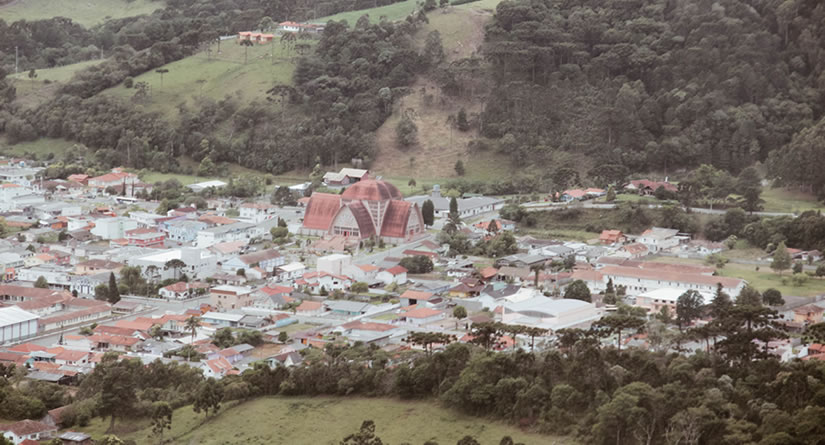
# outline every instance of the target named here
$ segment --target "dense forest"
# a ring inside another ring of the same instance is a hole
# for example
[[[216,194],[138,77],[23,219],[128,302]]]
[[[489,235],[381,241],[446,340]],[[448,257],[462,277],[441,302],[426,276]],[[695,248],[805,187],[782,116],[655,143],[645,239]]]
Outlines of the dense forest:
[[[819,360],[782,363],[773,358],[764,342],[787,337],[776,311],[762,303],[768,299],[749,287],[734,301],[720,291],[708,306],[694,305],[677,308],[675,317],[665,312],[649,320],[635,308],[622,306],[587,330],[573,329],[556,331],[551,342],[542,341],[542,352],[531,352],[544,330],[493,323],[474,323],[472,344],[454,343],[451,335],[435,333],[412,333],[407,340],[423,349],[390,354],[376,346],[332,342],[324,349],[304,349],[305,364],[293,368],[261,366],[219,381],[202,378],[199,371],[181,364],[155,362],[145,367],[139,360],[117,360],[117,354],[109,352],[91,374],[83,378],[77,393],[49,384],[11,385],[21,377],[13,368],[0,368],[0,416],[7,418],[36,418],[50,408],[71,402],[71,408],[63,414],[63,426],[83,425],[96,415],[115,423],[127,418],[152,416],[159,403],[175,408],[193,403],[196,412],[214,413],[229,402],[270,395],[332,395],[431,399],[468,414],[512,422],[540,432],[572,436],[589,444],[818,444],[825,432],[825,367]],[[650,350],[622,347],[622,336],[645,331]],[[530,340],[526,349],[500,350],[503,336],[517,334]],[[810,326],[803,335],[808,342],[825,342],[825,323]],[[690,327],[693,320],[710,314],[715,318],[707,325]],[[688,355],[675,353],[690,343],[697,350]],[[220,344],[226,330],[212,340]],[[678,323],[682,330],[665,328]]]
[[[809,147],[821,157],[823,144],[814,149],[814,139],[822,137],[821,123],[813,130],[804,131],[822,117],[825,86],[825,4],[816,0],[609,0],[524,0],[502,2],[487,30],[483,56],[490,62],[495,85],[486,101],[482,130],[485,136],[498,139],[503,150],[518,158],[541,163],[558,150],[586,153],[598,163],[623,165],[635,172],[650,170],[672,172],[681,168],[709,164],[736,172],[749,165],[770,160],[770,154],[795,141],[772,161],[771,173],[789,184],[824,185],[821,169],[815,169]],[[801,176],[791,174],[797,167],[806,166]]]

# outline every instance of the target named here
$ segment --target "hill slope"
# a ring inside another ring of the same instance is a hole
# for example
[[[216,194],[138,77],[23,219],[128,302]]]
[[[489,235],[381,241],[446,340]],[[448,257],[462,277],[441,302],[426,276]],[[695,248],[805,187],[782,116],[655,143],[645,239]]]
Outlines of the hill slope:
[[[87,27],[102,23],[106,20],[136,16],[150,13],[165,6],[164,1],[152,0],[14,0],[0,7],[0,17],[9,23],[19,20],[25,20],[29,21],[57,17],[67,17],[78,23]]]

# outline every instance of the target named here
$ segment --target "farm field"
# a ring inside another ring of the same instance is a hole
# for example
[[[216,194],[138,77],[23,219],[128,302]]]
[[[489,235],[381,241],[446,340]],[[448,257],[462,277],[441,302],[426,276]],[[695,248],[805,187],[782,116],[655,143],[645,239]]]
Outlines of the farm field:
[[[309,21],[315,23],[324,24],[331,20],[336,21],[346,20],[349,26],[354,26],[359,18],[365,14],[369,15],[371,22],[378,22],[382,16],[387,18],[390,21],[402,20],[415,10],[416,6],[416,1],[412,0],[405,0],[405,1],[383,6],[361,10],[343,12]]]
[[[762,198],[764,201],[763,210],[767,212],[801,213],[807,210],[825,210],[825,206],[820,202],[811,194],[797,190],[782,188],[763,187]]]
[[[0,7],[0,16],[8,23],[23,19],[30,21],[58,17],[66,17],[71,19],[75,22],[87,27],[99,24],[109,19],[116,19],[148,14],[165,6],[164,1],[148,0],[14,0],[8,4]]]
[[[386,444],[412,443],[419,444],[431,439],[444,444],[455,443],[466,435],[471,435],[483,445],[496,445],[505,434],[527,445],[549,444],[564,445],[576,443],[569,439],[523,432],[515,427],[485,419],[465,416],[424,401],[403,401],[391,399],[338,398],[330,397],[266,397],[235,405],[225,405],[216,417],[205,419],[203,414],[195,414],[190,406],[177,409],[173,415],[172,430],[165,433],[164,439],[176,444],[196,443],[201,445],[242,444],[248,445],[297,444],[336,445],[346,436],[357,431],[364,420],[373,420],[376,425],[376,434]],[[125,421],[116,427],[119,438],[134,441],[139,445],[157,444],[157,439],[152,436],[148,421],[129,423]],[[99,439],[108,427],[108,419],[103,421],[97,418],[87,427],[81,429]]]
[[[55,82],[64,82],[69,80],[78,71],[101,63],[105,60],[96,59],[52,68],[40,69],[35,71],[37,76],[34,80],[34,83],[44,83],[44,81]],[[16,74],[12,74],[8,77],[28,83],[32,83],[32,81],[28,76],[29,72],[25,71]]]

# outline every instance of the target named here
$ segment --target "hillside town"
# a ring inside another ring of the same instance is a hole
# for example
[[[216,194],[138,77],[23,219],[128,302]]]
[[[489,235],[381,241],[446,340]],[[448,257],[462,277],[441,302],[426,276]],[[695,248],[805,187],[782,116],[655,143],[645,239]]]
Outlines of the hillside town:
[[[218,380],[264,364],[272,368],[298,366],[312,352],[334,344],[369,345],[400,358],[403,351],[445,347],[449,342],[475,342],[474,326],[495,325],[503,332],[489,347],[494,350],[550,348],[565,330],[588,329],[607,315],[632,308],[648,318],[677,315],[680,297],[689,292],[706,305],[722,292],[734,300],[749,289],[745,279],[718,275],[716,266],[672,263],[662,259],[683,257],[704,258],[728,249],[724,244],[696,239],[675,229],[652,227],[636,235],[605,229],[598,238],[584,242],[521,235],[517,224],[498,215],[508,200],[489,196],[444,197],[437,184],[427,195],[404,197],[396,186],[357,168],[324,174],[323,189],[301,197],[306,184],[290,187],[296,205],[275,205],[268,199],[209,198],[202,207],[187,206],[158,211],[159,203],[145,198],[152,187],[121,168],[97,177],[73,174],[65,180],[43,181],[25,161],[15,160],[2,169],[2,205],[7,236],[0,241],[3,281],[0,285],[0,364],[25,370],[25,379],[73,386],[111,352],[149,364],[157,360],[185,365]],[[0,428],[14,444],[58,436],[60,409],[54,409],[43,419],[30,419]],[[781,303],[786,327],[797,332],[823,320],[823,305],[818,298]],[[824,358],[825,346],[802,344],[798,337],[764,344],[778,360]],[[442,232],[459,234],[474,245],[497,240],[507,245],[500,256],[458,255],[439,238]],[[645,333],[619,330],[600,341],[651,350],[661,347]],[[600,190],[566,191],[557,205],[599,196]],[[194,193],[224,187],[227,183],[214,181],[188,186]],[[700,340],[689,341],[678,352],[688,353],[704,347]],[[793,255],[819,261],[822,253],[794,251]],[[635,181],[627,185],[645,195],[650,184]],[[700,327],[712,320],[708,314],[687,322]]]

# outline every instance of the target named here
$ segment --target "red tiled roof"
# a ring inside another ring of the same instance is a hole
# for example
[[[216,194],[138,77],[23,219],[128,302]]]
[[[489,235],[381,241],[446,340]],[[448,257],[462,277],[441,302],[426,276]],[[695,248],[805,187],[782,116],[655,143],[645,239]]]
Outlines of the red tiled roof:
[[[408,270],[402,266],[398,265],[385,270],[392,275],[399,275],[408,272]]]
[[[56,431],[57,428],[41,422],[27,419],[3,426],[0,430],[12,432],[18,436],[26,436],[41,432]]]
[[[309,311],[315,311],[321,308],[322,307],[322,303],[321,302],[309,301],[303,301],[296,309],[296,311],[302,311],[300,312]]]
[[[386,210],[381,230],[381,235],[389,237],[400,238],[405,237],[407,225],[411,211],[417,210],[417,206],[415,207],[409,202],[401,200],[394,200],[389,203]]]
[[[433,309],[421,307],[407,312],[404,315],[404,317],[409,318],[428,318],[442,313],[441,311]]]
[[[303,226],[310,229],[323,230],[328,230],[334,218],[338,212],[341,206],[341,195],[330,194],[326,193],[316,193],[312,194],[310,201],[306,208]]]
[[[273,285],[275,286],[267,286],[259,289],[264,293],[270,296],[280,294],[289,294],[293,292],[293,287]]]
[[[422,300],[425,301],[430,299],[434,297],[433,293],[422,291],[408,290],[401,294],[399,298],[404,299],[414,299],[418,301]]]
[[[31,343],[24,343],[22,344],[16,345],[8,348],[7,347],[8,351],[24,353],[29,353],[35,351],[45,351],[47,348],[43,346]]]
[[[29,299],[66,295],[71,296],[71,294],[67,291],[46,289],[20,286],[10,285],[0,285],[0,295],[7,295]]]
[[[489,279],[497,275],[498,271],[496,268],[492,267],[488,267],[483,269],[479,272],[483,279]]]
[[[365,179],[358,182],[347,188],[341,196],[345,200],[359,200],[376,201],[399,200],[403,200],[403,197],[398,188],[390,183],[380,180]]]
[[[388,324],[371,322],[352,321],[341,326],[346,329],[372,331],[383,332],[391,330],[396,329],[396,327],[392,325]]]

